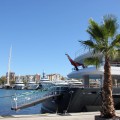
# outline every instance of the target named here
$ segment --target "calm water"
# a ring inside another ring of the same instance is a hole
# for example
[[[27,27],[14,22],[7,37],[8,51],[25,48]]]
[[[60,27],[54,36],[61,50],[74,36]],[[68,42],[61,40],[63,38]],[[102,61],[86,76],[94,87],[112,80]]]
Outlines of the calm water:
[[[1,98],[4,96],[10,96],[15,94],[16,92],[16,94],[19,93],[29,92],[31,90],[12,90],[0,89],[0,115],[13,115],[28,114],[38,114],[42,112],[40,112],[41,110],[41,104],[39,104],[35,106],[20,110],[17,111],[11,110],[11,97],[9,97]]]

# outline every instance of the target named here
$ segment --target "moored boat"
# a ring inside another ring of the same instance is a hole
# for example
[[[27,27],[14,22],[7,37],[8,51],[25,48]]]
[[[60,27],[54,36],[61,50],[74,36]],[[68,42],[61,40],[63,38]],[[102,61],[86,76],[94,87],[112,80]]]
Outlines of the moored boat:
[[[25,84],[24,83],[20,77],[20,75],[16,80],[14,85],[14,89],[19,90],[21,90],[25,88]]]
[[[92,111],[96,111],[100,110],[100,107],[102,103],[101,91],[102,89],[104,74],[104,59],[102,55],[103,54],[98,54],[99,58],[101,62],[101,64],[97,69],[94,65],[90,66],[81,67],[81,65],[77,70],[76,68],[71,72],[68,75],[69,78],[80,79],[82,82],[82,84],[78,86],[73,85],[69,86],[62,86],[61,90],[61,96],[58,97],[53,99],[52,98],[42,103],[42,111],[43,113],[48,112],[53,112],[51,113],[59,112],[57,113],[69,112],[73,112]],[[120,62],[111,61],[111,71],[113,83],[113,95],[115,106],[116,109],[120,109],[120,100],[119,102],[120,96]],[[83,65],[83,62],[85,58],[92,56],[92,54],[88,52],[77,57],[73,62],[75,61]],[[65,89],[63,92],[62,89]],[[57,87],[59,86],[54,86]]]
[[[39,88],[39,84],[34,81],[32,76],[31,76],[27,84],[26,85],[26,89],[31,90],[35,90]]]
[[[44,72],[43,71],[43,76],[41,78],[39,83],[41,86],[41,88],[46,90],[50,88],[53,84],[53,82],[46,77]]]

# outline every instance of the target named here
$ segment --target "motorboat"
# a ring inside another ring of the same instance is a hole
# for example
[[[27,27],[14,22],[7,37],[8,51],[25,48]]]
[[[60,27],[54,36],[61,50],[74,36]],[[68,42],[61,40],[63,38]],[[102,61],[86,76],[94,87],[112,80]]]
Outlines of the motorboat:
[[[20,75],[17,80],[16,80],[14,85],[14,89],[19,90],[21,90],[25,88],[25,84],[23,82],[20,78]]]
[[[68,86],[72,86],[73,88],[73,86],[78,87],[84,87],[83,84],[84,83],[76,79],[67,79],[69,80],[64,80],[70,85]]]
[[[41,78],[39,83],[42,87],[42,89],[47,90],[52,87],[53,83],[54,82],[50,80],[46,77],[44,72],[43,71],[43,76]]]
[[[34,81],[32,76],[31,76],[28,81],[26,85],[26,89],[31,90],[35,90],[39,88],[39,84]]]

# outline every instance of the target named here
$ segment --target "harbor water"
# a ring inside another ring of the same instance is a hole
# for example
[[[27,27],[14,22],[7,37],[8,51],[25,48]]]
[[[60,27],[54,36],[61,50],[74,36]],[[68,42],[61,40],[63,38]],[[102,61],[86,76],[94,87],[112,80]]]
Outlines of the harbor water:
[[[4,116],[11,115],[22,115],[27,114],[25,115],[34,114],[40,114],[41,112],[41,104],[35,105],[35,106],[23,109],[17,111],[11,110],[11,105],[12,107],[11,100],[11,96],[17,94],[21,94],[26,92],[30,92],[33,90],[18,90],[8,89],[10,90],[4,89],[0,89],[0,115]]]

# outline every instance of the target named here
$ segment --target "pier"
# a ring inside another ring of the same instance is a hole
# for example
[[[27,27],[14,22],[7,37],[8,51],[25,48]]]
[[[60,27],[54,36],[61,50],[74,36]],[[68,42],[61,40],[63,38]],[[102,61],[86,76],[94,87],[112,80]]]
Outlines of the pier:
[[[42,98],[40,98],[36,100],[32,101],[29,103],[24,103],[23,105],[10,108],[13,110],[18,110],[22,109],[36,105],[43,102],[44,101],[50,99],[50,98],[59,96],[59,94],[55,94],[57,95],[51,95],[45,96]]]
[[[11,96],[11,98],[12,102],[11,100],[12,105],[11,110],[18,110],[33,106],[38,104],[44,102],[44,101],[49,99],[52,98],[59,96],[60,94],[59,92],[55,92],[53,88],[52,90],[38,90],[29,92],[21,93],[23,94],[18,94]]]

